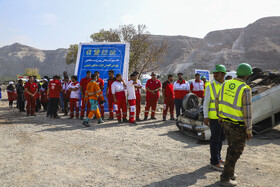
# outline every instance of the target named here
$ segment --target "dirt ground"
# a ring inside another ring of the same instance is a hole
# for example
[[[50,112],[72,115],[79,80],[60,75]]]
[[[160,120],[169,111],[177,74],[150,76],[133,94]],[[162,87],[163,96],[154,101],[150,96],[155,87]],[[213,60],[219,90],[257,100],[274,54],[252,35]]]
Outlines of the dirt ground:
[[[113,121],[98,125],[95,121],[91,121],[92,126],[88,128],[83,127],[78,119],[68,120],[66,116],[61,119],[52,119],[45,117],[45,113],[38,113],[36,117],[26,117],[26,114],[8,108],[8,102],[4,93],[3,98],[0,102],[0,186],[131,186],[218,186],[220,172],[214,171],[209,168],[209,143],[185,135],[179,131],[173,121],[162,122],[160,112],[157,120],[151,120],[139,123],[136,127],[125,124],[120,125]],[[253,140],[249,141],[242,156],[239,160],[236,167],[237,180],[240,186],[280,186],[280,125],[263,134],[254,136]],[[225,156],[227,146],[225,141],[222,154]]]

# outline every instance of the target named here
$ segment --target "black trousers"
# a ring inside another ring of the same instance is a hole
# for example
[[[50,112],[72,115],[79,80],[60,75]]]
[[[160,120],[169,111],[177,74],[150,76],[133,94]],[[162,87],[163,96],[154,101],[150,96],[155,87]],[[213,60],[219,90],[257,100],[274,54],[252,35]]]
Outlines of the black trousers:
[[[219,160],[221,160],[221,157],[222,141],[226,140],[225,139],[225,134],[224,134],[222,125],[218,123],[218,119],[210,119],[210,129],[211,133],[210,144],[210,152],[211,156],[210,163],[213,165],[219,164]]]
[[[59,115],[57,113],[58,107],[58,106],[60,99],[58,98],[50,98],[49,101],[49,112],[50,116],[51,116],[55,117]]]
[[[25,106],[25,102],[26,101],[18,100],[19,107],[19,111],[24,111]]]
[[[185,111],[185,109],[183,107],[183,99],[176,99],[175,97],[174,104],[175,102],[176,114],[177,119],[180,115],[181,113],[182,115]]]
[[[35,112],[38,112],[41,108],[41,104],[39,98],[38,99],[37,97],[36,102]]]

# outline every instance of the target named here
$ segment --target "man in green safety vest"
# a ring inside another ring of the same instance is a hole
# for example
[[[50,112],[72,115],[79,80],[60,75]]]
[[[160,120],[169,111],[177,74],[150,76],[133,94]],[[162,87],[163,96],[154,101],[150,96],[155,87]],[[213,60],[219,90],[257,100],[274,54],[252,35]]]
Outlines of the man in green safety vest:
[[[224,82],[224,78],[226,74],[226,70],[225,66],[221,65],[216,65],[213,71],[212,71],[214,75],[214,79],[206,88],[205,92],[205,96],[203,105],[204,119],[204,124],[208,126],[210,125],[211,136],[210,141],[210,156],[211,154],[210,162],[210,166],[211,168],[219,171],[223,171],[224,167],[223,165],[224,163],[221,158],[222,141],[225,140],[225,135],[224,135],[222,126],[219,124],[215,104],[215,99],[220,90],[221,86]]]
[[[223,172],[220,177],[220,184],[224,186],[236,186],[237,182],[235,181],[236,177],[234,173],[236,163],[243,151],[245,146],[245,141],[249,140],[253,137],[252,132],[252,99],[251,90],[249,86],[245,82],[252,73],[252,69],[250,65],[246,63],[243,63],[238,66],[237,71],[237,78],[227,81],[222,85],[220,91],[217,96],[215,100],[216,111],[219,117],[219,121],[223,126],[226,137],[228,141],[228,147],[227,152],[226,159]]]

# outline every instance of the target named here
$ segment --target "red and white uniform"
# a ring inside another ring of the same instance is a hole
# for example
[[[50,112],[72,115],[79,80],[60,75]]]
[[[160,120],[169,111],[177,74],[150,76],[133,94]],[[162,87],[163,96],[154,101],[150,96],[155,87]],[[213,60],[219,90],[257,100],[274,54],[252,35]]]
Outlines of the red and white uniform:
[[[127,114],[126,97],[125,89],[123,83],[118,81],[115,81],[111,86],[112,95],[113,94],[115,94],[117,101],[114,106],[115,106],[116,115],[118,120],[121,120],[121,116],[123,119],[126,118]],[[122,117],[121,114],[121,112],[122,113]],[[122,109],[122,112],[121,111]]]
[[[135,89],[135,85],[138,85],[133,83],[135,82],[133,80],[129,80],[127,84],[127,95],[130,108],[130,112],[129,121],[130,123],[134,123],[135,121],[135,112],[136,106],[135,108],[136,102],[136,96]]]
[[[14,87],[12,91],[12,89],[7,89],[8,101],[14,101],[16,98],[17,92],[16,94],[16,90]]]
[[[74,108],[76,112],[76,117],[79,117],[79,100],[80,86],[79,82],[73,83],[75,82],[72,82],[68,85],[67,90],[71,89],[75,89],[75,88],[78,90],[72,90],[70,94],[70,117],[74,117]]]
[[[196,80],[192,82],[190,86],[190,90],[192,90],[192,93],[196,94],[198,97],[203,98],[204,98],[204,91],[205,87],[204,86],[204,82],[201,80],[200,79],[198,83]]]
[[[166,91],[164,92],[165,94],[164,104],[163,113],[163,118],[166,118],[168,109],[170,108],[170,116],[173,117],[174,117],[174,102],[175,96],[174,91],[173,84],[167,80],[167,81],[164,82],[162,88]]]
[[[35,96],[33,97],[26,93],[26,95],[25,93],[27,103],[26,108],[27,114],[29,114],[33,115],[35,112],[36,101],[36,97]],[[38,86],[37,83],[33,82],[32,84],[28,81],[29,82],[25,83],[25,88],[32,94],[33,94],[38,90]]]
[[[86,103],[84,102],[84,98],[81,98],[81,117],[85,117],[84,116],[85,107],[87,106],[87,112],[86,116],[88,116],[90,109],[91,109],[89,101]],[[85,77],[86,78],[81,79],[80,85],[82,86],[82,90],[80,91],[84,94],[82,95],[85,95],[85,90],[86,92],[87,84],[93,79],[89,78]]]
[[[181,83],[180,84],[179,80],[175,82],[174,81],[174,85],[175,99],[180,99],[180,100],[184,98],[186,94],[188,94],[190,90],[190,88],[189,83],[184,80],[183,79]]]
[[[151,107],[151,116],[153,117],[155,116],[155,112],[157,103],[158,100],[160,95],[159,96],[159,91],[154,95],[151,93],[147,91],[146,92],[146,102],[145,113],[145,117],[148,117],[148,114]],[[158,88],[161,88],[161,83],[157,78],[155,81],[151,79],[149,79],[146,84],[146,88],[148,88],[152,90],[154,90]]]
[[[115,76],[114,78],[110,79],[108,79],[107,88],[108,86],[108,105],[110,116],[110,118],[113,118],[114,116],[113,111],[114,101],[112,93],[112,89],[111,88],[112,85],[116,80]]]
[[[98,100],[98,105],[99,103],[101,117],[104,118],[104,104],[102,103],[101,105],[100,100]],[[96,82],[96,84],[97,82],[101,90],[102,85],[104,88],[104,83],[103,79],[99,78]],[[103,95],[103,92],[102,93]]]
[[[135,88],[136,100],[136,118],[139,119],[141,108],[141,88]],[[142,87],[141,82],[140,80],[137,80],[137,82],[136,86],[138,86]]]
[[[70,79],[68,82],[63,82],[62,87],[63,90],[63,94],[64,98],[70,98],[70,93],[71,93],[68,89],[68,87],[71,83]]]

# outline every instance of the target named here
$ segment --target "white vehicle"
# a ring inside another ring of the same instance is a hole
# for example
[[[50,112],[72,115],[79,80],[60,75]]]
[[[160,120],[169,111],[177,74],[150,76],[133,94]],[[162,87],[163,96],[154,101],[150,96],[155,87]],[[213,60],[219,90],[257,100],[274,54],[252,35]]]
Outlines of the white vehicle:
[[[149,74],[145,74],[141,76],[143,77],[140,79],[142,85],[142,89],[145,90],[146,90],[145,86],[147,81],[152,78]]]
[[[269,75],[263,79],[257,79],[251,82],[253,96],[252,99],[252,110],[253,132],[257,134],[267,131],[275,126],[280,124],[280,98],[279,100],[280,92],[280,75],[273,74]],[[186,111],[183,115],[180,115],[176,124],[178,128],[188,135],[204,140],[209,140],[211,136],[211,132],[208,126],[204,125],[203,120],[203,106],[199,105],[199,101],[196,95],[190,93],[185,96],[183,103],[183,105]]]

